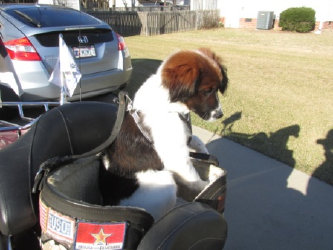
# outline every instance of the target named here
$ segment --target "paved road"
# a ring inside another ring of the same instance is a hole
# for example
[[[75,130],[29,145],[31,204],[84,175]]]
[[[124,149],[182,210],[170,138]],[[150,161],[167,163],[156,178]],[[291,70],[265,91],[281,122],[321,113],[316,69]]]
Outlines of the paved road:
[[[205,130],[194,127],[193,132],[203,140],[212,154],[218,157],[220,163],[228,172],[227,180],[228,186],[225,216],[229,226],[228,237],[225,250],[254,249],[313,250],[333,250],[333,187],[275,160],[228,140],[213,135]]]

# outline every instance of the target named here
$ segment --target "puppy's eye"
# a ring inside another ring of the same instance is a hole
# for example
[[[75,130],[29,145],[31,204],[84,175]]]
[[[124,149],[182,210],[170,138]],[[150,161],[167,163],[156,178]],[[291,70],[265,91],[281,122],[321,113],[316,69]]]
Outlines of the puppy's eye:
[[[216,89],[212,88],[210,88],[202,90],[202,93],[206,96],[207,96],[211,95],[214,91]]]

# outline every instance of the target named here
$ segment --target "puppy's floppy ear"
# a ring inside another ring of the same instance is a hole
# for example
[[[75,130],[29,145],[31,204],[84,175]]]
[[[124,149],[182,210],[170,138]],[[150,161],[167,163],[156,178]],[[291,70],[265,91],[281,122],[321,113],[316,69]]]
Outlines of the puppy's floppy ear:
[[[208,48],[199,48],[199,51],[204,54],[210,58],[217,64],[220,69],[222,76],[222,80],[220,84],[219,89],[222,94],[226,91],[228,84],[229,79],[228,78],[227,74],[227,70],[225,66],[223,65],[221,61],[222,61],[220,57],[218,56]]]
[[[182,101],[182,102],[186,101],[189,97],[193,96],[197,91],[200,80],[200,70],[197,64],[193,62],[191,62],[190,58],[185,55],[180,56],[179,60],[171,60],[166,63],[162,70],[162,85],[169,89],[170,97],[170,101],[173,102]],[[188,60],[184,61],[184,59],[185,58]]]
[[[212,51],[208,48],[199,48],[198,50],[205,55],[214,60],[217,64],[221,64],[221,58],[218,56]]]
[[[220,67],[222,75],[222,80],[219,87],[220,92],[223,94],[226,90],[227,89],[229,80],[227,74],[227,69],[221,64],[220,63]]]

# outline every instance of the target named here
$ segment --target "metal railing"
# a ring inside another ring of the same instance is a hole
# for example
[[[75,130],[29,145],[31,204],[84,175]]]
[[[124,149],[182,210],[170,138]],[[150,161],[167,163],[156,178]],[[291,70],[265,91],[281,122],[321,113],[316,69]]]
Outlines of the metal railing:
[[[43,107],[45,113],[46,112],[50,109],[51,106],[58,106],[61,104],[58,102],[0,102],[0,107],[16,107],[18,111],[18,116],[20,123],[23,123],[23,125],[16,122],[0,119],[0,132],[5,131],[9,131],[16,130],[20,131],[26,129],[30,127],[37,121],[41,114],[40,114],[36,117],[30,117],[25,115],[24,112],[24,107]]]

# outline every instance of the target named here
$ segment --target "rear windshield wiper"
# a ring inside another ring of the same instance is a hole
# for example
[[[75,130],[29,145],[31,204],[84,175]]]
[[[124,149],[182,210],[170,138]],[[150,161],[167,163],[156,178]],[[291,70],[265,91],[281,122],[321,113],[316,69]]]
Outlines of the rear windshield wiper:
[[[41,24],[37,21],[31,17],[24,13],[18,10],[14,10],[14,12],[22,17],[34,25],[39,28],[41,27]]]

